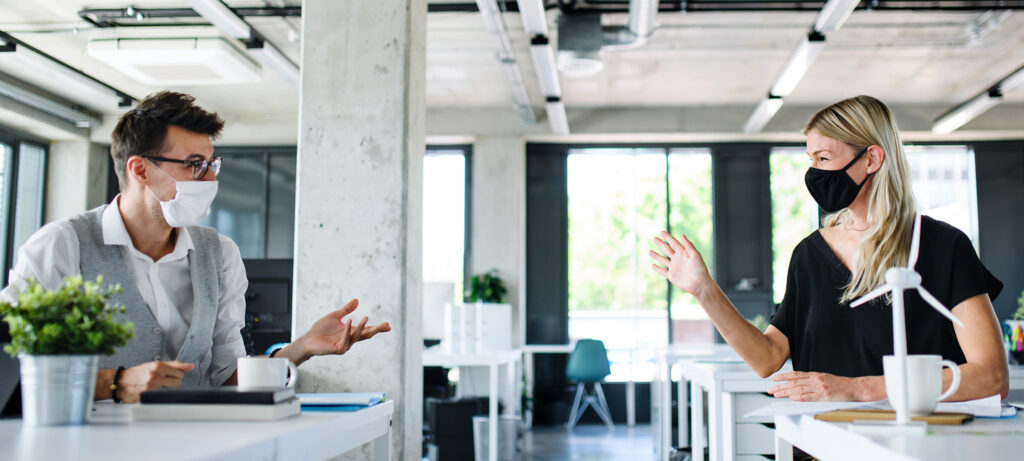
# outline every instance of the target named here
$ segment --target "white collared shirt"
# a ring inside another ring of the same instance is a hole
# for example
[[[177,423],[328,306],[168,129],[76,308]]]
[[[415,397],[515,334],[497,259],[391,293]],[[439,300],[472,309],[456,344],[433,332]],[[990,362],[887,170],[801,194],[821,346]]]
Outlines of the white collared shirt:
[[[193,309],[193,292],[187,254],[195,246],[186,228],[178,228],[174,250],[157,261],[135,249],[118,209],[118,196],[103,212],[101,224],[104,244],[123,246],[125,263],[133,276],[139,293],[149,308],[164,334],[161,360],[174,360],[182,346],[189,330]],[[45,289],[57,289],[65,277],[80,274],[80,247],[77,235],[67,218],[44,225],[19,249],[16,264],[9,274],[9,286],[0,293],[0,298],[9,303],[16,303],[20,287],[26,286],[27,278],[35,278]],[[237,358],[246,355],[240,331],[244,324],[245,304],[244,295],[248,282],[237,245],[227,237],[220,235],[222,267],[219,305],[213,339],[213,355],[210,373],[215,378],[225,379],[234,371]],[[135,332],[140,336],[149,332]]]

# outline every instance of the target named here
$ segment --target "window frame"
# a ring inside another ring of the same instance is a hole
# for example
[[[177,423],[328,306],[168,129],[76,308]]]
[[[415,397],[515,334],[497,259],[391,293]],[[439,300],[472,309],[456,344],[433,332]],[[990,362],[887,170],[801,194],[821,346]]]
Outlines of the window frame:
[[[14,234],[17,197],[17,187],[19,180],[19,160],[23,144],[28,143],[41,148],[43,152],[40,202],[39,200],[40,222],[36,224],[37,229],[43,225],[48,196],[47,191],[49,175],[47,170],[50,151],[50,141],[34,136],[0,126],[0,141],[11,147],[11,155],[5,161],[6,172],[2,184],[4,196],[0,206],[0,212],[3,216],[0,220],[4,225],[0,229],[0,261],[3,265],[4,274],[8,273],[13,266],[14,258],[17,250],[11,238]]]
[[[464,244],[463,267],[463,287],[469,286],[470,280],[473,274],[470,274],[472,257],[472,179],[473,165],[472,161],[473,145],[468,143],[463,144],[425,144],[424,157],[431,155],[431,151],[461,151],[464,158],[465,177],[464,192]]]

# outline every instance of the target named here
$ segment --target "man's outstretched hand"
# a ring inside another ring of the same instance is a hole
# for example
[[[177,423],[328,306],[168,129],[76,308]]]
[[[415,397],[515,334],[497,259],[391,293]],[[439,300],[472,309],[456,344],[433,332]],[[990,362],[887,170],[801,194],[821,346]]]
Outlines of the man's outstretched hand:
[[[353,299],[342,308],[328,314],[321,318],[313,324],[309,331],[286,348],[280,351],[275,357],[287,357],[294,363],[299,364],[314,356],[323,355],[338,355],[346,353],[357,342],[369,339],[379,333],[387,332],[391,330],[389,323],[385,322],[377,325],[367,325],[368,317],[364,316],[357,324],[353,324],[353,320],[344,318],[353,313],[359,304],[357,299]]]

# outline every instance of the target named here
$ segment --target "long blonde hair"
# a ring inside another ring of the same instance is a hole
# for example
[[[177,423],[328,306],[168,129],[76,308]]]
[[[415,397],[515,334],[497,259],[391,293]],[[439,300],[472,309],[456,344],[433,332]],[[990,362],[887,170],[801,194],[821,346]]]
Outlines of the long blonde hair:
[[[885,154],[881,167],[874,175],[868,190],[867,230],[854,251],[852,276],[839,302],[848,302],[885,283],[885,272],[893,266],[905,266],[908,260],[914,220],[917,208],[910,182],[911,174],[895,119],[886,105],[874,97],[862,95],[840,101],[816,112],[803,129],[804,135],[813,129],[822,135],[846,143],[859,151],[873,145],[881,146]],[[844,209],[824,217],[824,226],[832,227],[850,221],[850,209]]]

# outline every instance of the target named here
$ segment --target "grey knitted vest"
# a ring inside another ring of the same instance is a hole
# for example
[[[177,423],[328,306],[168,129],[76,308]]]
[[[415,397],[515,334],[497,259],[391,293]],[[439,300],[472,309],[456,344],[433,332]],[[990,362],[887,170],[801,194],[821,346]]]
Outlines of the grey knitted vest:
[[[102,216],[107,204],[85,213],[69,218],[80,242],[81,274],[85,280],[95,280],[98,275],[103,275],[104,286],[120,284],[124,291],[108,299],[111,303],[124,305],[127,311],[118,319],[132,321],[136,336],[123,347],[116,350],[114,355],[101,357],[100,369],[112,369],[120,366],[129,367],[161,359],[163,333],[152,313],[139,293],[134,276],[126,266],[123,246],[103,244]],[[183,386],[208,386],[221,384],[211,382],[211,368],[214,330],[220,297],[221,250],[218,232],[208,227],[194,226],[187,228],[195,248],[188,253],[188,261],[192,283],[194,303],[190,327],[184,343],[175,359],[196,365],[193,371],[186,373],[182,382]]]

